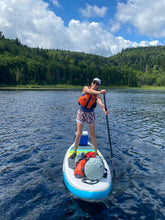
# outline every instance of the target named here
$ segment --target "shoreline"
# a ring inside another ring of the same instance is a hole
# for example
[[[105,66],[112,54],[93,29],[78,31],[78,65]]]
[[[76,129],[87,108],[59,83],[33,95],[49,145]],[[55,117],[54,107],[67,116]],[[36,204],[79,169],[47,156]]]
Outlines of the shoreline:
[[[82,86],[71,85],[63,84],[59,84],[57,85],[43,85],[45,86],[39,85],[26,85],[8,86],[0,86],[0,90],[56,90],[73,89],[81,89],[84,87]],[[103,86],[102,84],[102,89],[126,89],[143,90],[165,90],[165,86],[144,86],[138,87],[120,86]]]

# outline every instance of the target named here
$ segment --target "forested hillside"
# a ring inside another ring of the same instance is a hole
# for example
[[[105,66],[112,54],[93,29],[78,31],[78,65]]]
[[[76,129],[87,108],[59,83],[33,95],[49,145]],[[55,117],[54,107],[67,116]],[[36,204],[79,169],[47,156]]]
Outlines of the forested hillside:
[[[62,84],[83,85],[91,82],[92,78],[96,76],[101,78],[104,85],[120,85],[129,86],[152,85],[165,86],[165,47],[161,46],[155,47],[135,48],[123,50],[122,52],[114,56],[107,58],[96,55],[75,52],[37,48],[30,48],[21,44],[18,39],[13,40],[5,39],[5,38],[0,31],[0,85],[20,85],[32,84],[49,85]]]
[[[132,69],[137,77],[140,84],[164,86],[165,84],[165,46],[154,46],[152,47],[145,47],[129,48],[124,50],[120,53],[114,56],[109,58],[112,61],[120,68],[125,68],[130,70]]]

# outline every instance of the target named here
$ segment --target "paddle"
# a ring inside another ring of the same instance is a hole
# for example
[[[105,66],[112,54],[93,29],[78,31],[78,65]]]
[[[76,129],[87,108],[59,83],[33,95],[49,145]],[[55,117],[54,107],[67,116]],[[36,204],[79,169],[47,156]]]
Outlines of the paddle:
[[[111,159],[113,159],[113,155],[111,141],[110,132],[108,119],[108,115],[106,115],[106,119],[107,125],[108,135],[109,143],[110,147]],[[105,94],[103,94],[104,99],[105,111],[107,111],[107,107],[106,102]]]
[[[113,177],[115,178],[116,177],[115,170],[113,168],[113,161],[112,163],[113,159],[113,155],[111,142],[110,133],[109,124],[108,119],[108,115],[106,115],[107,128],[108,132],[108,136],[110,149],[111,157],[111,162],[113,173]],[[105,111],[107,111],[107,107],[106,102],[105,94],[103,94],[104,99]]]

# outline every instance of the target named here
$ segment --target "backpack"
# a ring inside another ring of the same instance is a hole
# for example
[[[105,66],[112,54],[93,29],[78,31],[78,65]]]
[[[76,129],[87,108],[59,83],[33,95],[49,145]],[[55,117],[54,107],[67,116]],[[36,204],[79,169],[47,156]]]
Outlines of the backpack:
[[[86,158],[86,154],[84,152],[80,152],[77,156],[76,154],[75,160],[75,164],[76,166],[78,162],[83,159]]]

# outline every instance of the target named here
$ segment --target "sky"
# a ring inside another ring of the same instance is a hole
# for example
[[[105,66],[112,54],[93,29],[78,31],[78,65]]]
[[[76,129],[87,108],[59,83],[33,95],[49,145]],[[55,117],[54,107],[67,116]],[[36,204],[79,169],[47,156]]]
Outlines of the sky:
[[[36,47],[50,49],[59,49],[94,54],[108,57],[118,53],[123,49],[131,47],[146,46],[165,45],[165,0],[0,0],[0,31],[4,34],[5,38],[14,39],[18,38],[21,43],[30,47]]]

